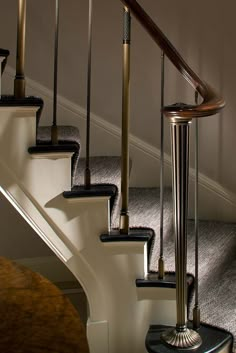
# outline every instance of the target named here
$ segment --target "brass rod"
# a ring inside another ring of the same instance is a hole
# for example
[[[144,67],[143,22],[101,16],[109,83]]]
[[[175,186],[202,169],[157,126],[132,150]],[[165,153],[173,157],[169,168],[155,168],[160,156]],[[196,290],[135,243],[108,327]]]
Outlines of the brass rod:
[[[122,144],[121,169],[121,200],[120,223],[120,233],[125,234],[129,234],[129,213],[128,209],[129,199],[129,135],[130,113],[130,35],[131,19],[129,10],[125,6],[124,11],[124,21],[123,44],[123,62],[122,85],[122,136],[121,140]]]
[[[87,78],[87,110],[86,131],[86,156],[84,180],[85,188],[90,190],[91,182],[90,159],[90,126],[91,116],[90,118],[91,112],[91,82],[92,60],[92,28],[93,6],[93,0],[89,0],[89,13],[88,34],[88,57]]]
[[[51,130],[51,136],[52,144],[56,144],[58,143],[58,139],[57,118],[57,98],[58,78],[58,49],[59,29],[59,0],[55,0],[55,27],[54,48],[54,81],[53,102],[53,122]]]
[[[14,96],[17,98],[24,98],[25,96],[25,78],[24,74],[25,62],[25,43],[26,21],[26,0],[18,0],[18,7],[17,30],[17,43],[16,66],[16,73],[14,83]]]
[[[164,107],[164,99],[165,77],[165,56],[163,51],[162,50],[161,57],[161,150],[160,171],[160,229],[159,227],[160,235],[160,251],[158,265],[158,275],[159,279],[163,279],[165,270],[164,265],[164,242],[163,233],[164,227],[163,229],[164,207],[164,115],[163,111]]]
[[[199,124],[198,119],[196,119],[195,124],[195,303],[193,311],[193,327],[197,330],[200,326],[200,318],[199,297],[199,187],[198,189],[199,181],[199,149],[198,140]],[[196,90],[195,95],[195,103],[197,106],[198,102],[198,93]]]

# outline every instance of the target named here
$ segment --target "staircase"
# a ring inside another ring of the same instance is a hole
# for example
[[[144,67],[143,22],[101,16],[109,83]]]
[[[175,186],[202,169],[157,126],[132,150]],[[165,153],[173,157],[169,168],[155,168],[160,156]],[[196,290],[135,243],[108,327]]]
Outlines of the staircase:
[[[43,101],[39,98],[2,96],[0,103],[0,142],[1,146],[0,159],[1,170],[0,177],[1,191],[44,241],[79,280],[87,296],[89,307],[89,318],[87,324],[87,334],[91,353],[167,352],[190,351],[192,347],[179,347],[165,341],[163,334],[177,325],[176,330],[180,328],[179,322],[182,312],[178,310],[179,302],[178,296],[182,289],[179,285],[181,281],[186,285],[187,298],[188,329],[199,334],[202,340],[200,347],[194,347],[196,352],[233,352],[233,337],[236,333],[235,310],[235,243],[236,225],[217,222],[199,221],[199,290],[201,301],[201,326],[196,330],[192,330],[193,289],[194,283],[194,221],[188,220],[188,255],[187,262],[188,276],[181,279],[175,265],[175,252],[174,239],[177,227],[185,227],[184,216],[180,219],[181,225],[177,221],[173,230],[172,219],[179,207],[176,192],[180,195],[181,205],[186,204],[185,196],[178,186],[182,182],[174,183],[175,212],[173,216],[171,188],[165,190],[164,238],[165,258],[165,277],[161,280],[158,275],[160,206],[160,190],[156,188],[129,188],[129,229],[127,233],[119,224],[120,204],[123,200],[121,163],[125,162],[123,156],[99,157],[90,157],[91,187],[86,189],[83,185],[86,160],[80,158],[80,133],[74,126],[57,126],[57,144],[51,144],[51,127],[40,126],[39,122],[43,107]],[[224,106],[223,100],[188,67],[172,46],[135,0],[124,0],[125,11],[133,14],[184,76],[204,98],[201,104],[194,106],[179,104],[165,107],[164,112],[171,121],[173,128],[173,157],[181,154],[186,148],[184,144],[187,135],[190,119],[216,114]],[[24,80],[21,64],[21,75],[17,76],[16,90],[21,96],[23,89],[19,81]],[[181,160],[183,169],[178,177],[178,166],[174,180],[184,176],[186,161]],[[133,168],[126,155],[126,174]],[[2,51],[3,63],[9,53]],[[178,164],[178,156],[173,164]]]

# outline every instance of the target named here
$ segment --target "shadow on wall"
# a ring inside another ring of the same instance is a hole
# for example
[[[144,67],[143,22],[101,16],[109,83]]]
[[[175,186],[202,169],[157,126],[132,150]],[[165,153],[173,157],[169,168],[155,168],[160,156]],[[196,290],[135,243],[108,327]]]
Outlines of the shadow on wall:
[[[236,102],[234,95],[234,83],[236,75],[236,44],[233,36],[235,32],[234,17],[236,6],[235,0],[228,0],[227,5],[219,0],[199,1],[191,4],[186,0],[175,2],[170,0],[150,1],[139,0],[194,70],[225,97],[227,104],[221,116],[204,119],[200,125],[200,171],[232,192],[236,194],[236,163],[232,163],[229,157],[230,151],[236,150],[236,141],[234,137],[236,129],[236,121],[234,117]],[[92,101],[92,112],[115,125],[120,127],[121,103],[122,21],[122,3],[118,0],[100,0],[94,1]],[[160,52],[138,23],[133,19],[132,38],[132,75],[131,130],[132,134],[158,148],[160,144],[159,130],[160,114]],[[62,1],[59,54],[59,93],[64,97],[82,106],[86,107],[87,29],[88,2],[71,0],[70,5]],[[28,2],[26,75],[52,90],[54,10],[52,2],[41,0],[36,7],[35,2]],[[15,66],[15,51],[16,5],[14,0],[5,1],[0,0],[1,9],[0,18],[1,27],[0,34],[1,46],[11,49],[10,65]],[[193,91],[169,63],[166,67],[166,104],[178,101],[193,102]],[[166,133],[166,152],[170,151],[170,146],[167,126]]]

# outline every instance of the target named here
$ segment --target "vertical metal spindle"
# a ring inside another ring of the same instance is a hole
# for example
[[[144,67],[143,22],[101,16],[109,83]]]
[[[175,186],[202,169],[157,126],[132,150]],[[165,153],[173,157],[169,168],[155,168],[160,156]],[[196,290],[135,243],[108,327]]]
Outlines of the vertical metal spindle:
[[[58,72],[58,48],[59,28],[59,0],[55,0],[55,27],[54,48],[54,81],[53,102],[53,123],[51,129],[51,136],[52,144],[57,144],[58,142],[58,138],[57,117],[57,92]]]
[[[17,31],[17,44],[16,67],[16,73],[14,83],[14,96],[17,98],[24,98],[25,96],[25,78],[24,74],[25,60],[25,42],[26,20],[26,0],[18,0],[18,8]]]
[[[199,211],[198,203],[199,205],[198,192],[198,184],[199,174],[198,159],[199,161],[198,154],[198,119],[196,119],[195,122],[195,305],[193,311],[193,327],[197,330],[200,326],[200,318],[199,297],[199,283],[198,285],[199,279],[199,252],[198,248],[199,232],[199,224],[198,222],[199,218],[199,214],[198,209]],[[195,103],[197,106],[198,102],[198,93],[196,90],[195,95]]]
[[[165,270],[164,265],[164,248],[163,229],[164,207],[164,116],[163,112],[164,104],[164,85],[165,71],[164,73],[165,67],[165,56],[163,51],[162,50],[161,59],[161,150],[160,171],[160,251],[158,265],[158,275],[159,279],[163,279]]]
[[[125,234],[129,234],[129,214],[128,210],[129,196],[129,138],[130,104],[130,50],[131,22],[131,18],[129,10],[127,7],[124,7],[124,21],[123,44],[123,72],[122,95],[122,150],[121,173],[121,198],[122,200],[120,216],[120,233]]]
[[[202,341],[200,335],[195,331],[187,327],[187,283],[186,279],[187,263],[187,225],[188,203],[188,185],[189,163],[189,126],[191,119],[187,119],[184,121],[179,121],[178,118],[173,118],[171,122],[172,149],[173,177],[174,214],[175,238],[175,251],[176,273],[176,300],[177,320],[176,327],[170,331],[165,332],[162,337],[165,342],[172,346],[180,348],[196,348],[201,345]]]
[[[90,159],[90,126],[91,98],[91,80],[92,58],[92,28],[93,6],[93,0],[89,0],[89,13],[88,34],[88,58],[87,79],[87,112],[86,133],[86,161],[84,179],[85,189],[90,189],[91,183]]]

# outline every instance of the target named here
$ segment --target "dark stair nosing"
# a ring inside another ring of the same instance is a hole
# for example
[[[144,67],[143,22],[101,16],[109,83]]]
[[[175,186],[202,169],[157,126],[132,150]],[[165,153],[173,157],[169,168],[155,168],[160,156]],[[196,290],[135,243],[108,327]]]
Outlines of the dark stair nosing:
[[[116,185],[110,184],[93,184],[88,188],[87,188],[83,185],[75,185],[72,189],[71,191],[65,191],[63,194],[64,197],[69,199],[70,198],[90,197],[99,196],[112,196],[116,195],[118,189]]]
[[[5,58],[4,59],[2,62],[1,67],[1,73],[2,75],[5,69],[8,57],[10,53],[9,50],[8,50],[1,48],[0,49],[0,56]]]
[[[118,192],[118,188],[116,185],[112,184],[92,184],[88,189],[83,185],[77,185],[73,186],[71,191],[67,191],[63,192],[63,196],[68,199],[82,198],[89,197],[99,197],[106,196],[110,197],[110,213],[113,213],[112,212]]]
[[[28,148],[28,152],[33,155],[33,154],[37,155],[38,154],[44,153],[46,154],[51,152],[51,153],[70,152],[74,153],[78,151],[78,145],[76,144],[58,144],[54,145],[39,145],[33,146]]]
[[[2,95],[0,101],[0,106],[24,106],[33,107],[33,106],[37,107],[42,108],[44,103],[42,99],[38,97],[32,96],[27,96],[23,98],[17,98],[13,95]]]
[[[151,242],[154,236],[154,231],[150,228],[143,228],[139,227],[141,228],[130,228],[129,233],[130,234],[123,234],[118,230],[112,230],[110,233],[106,234],[102,234],[100,237],[101,242],[105,243],[126,242]]]
[[[148,278],[142,279],[136,279],[136,287],[143,288],[154,288],[152,287],[159,288],[176,288],[176,273],[174,272],[166,272],[165,275],[164,279],[159,279],[158,277],[158,273],[153,274],[149,274]],[[189,286],[193,286],[194,280],[194,276],[191,274],[187,274],[186,278],[188,287]]]
[[[0,48],[0,56],[4,57],[8,57],[10,53],[10,51],[6,49]]]
[[[180,350],[176,349],[176,351],[179,351],[187,353],[216,353],[223,348],[225,344],[230,344],[232,352],[233,340],[233,336],[231,333],[217,327],[212,326],[201,322],[201,325],[198,331],[202,339],[202,345],[195,349],[185,349]],[[168,345],[162,340],[161,335],[167,330],[172,329],[175,327],[160,325],[151,325],[147,334],[145,343],[147,351],[150,353],[173,353],[174,348]],[[188,327],[192,329],[192,322],[188,322]]]

